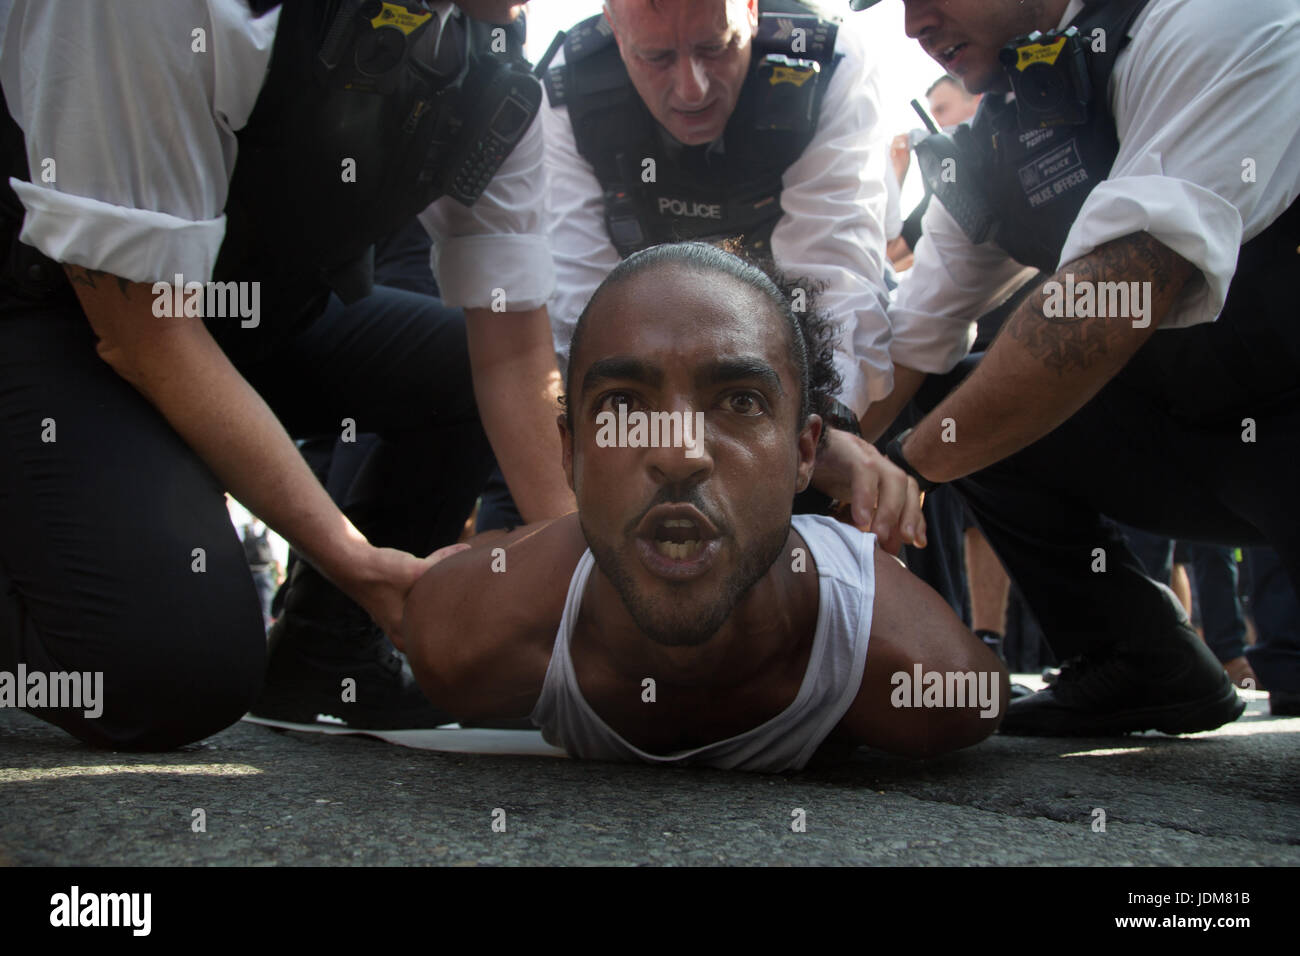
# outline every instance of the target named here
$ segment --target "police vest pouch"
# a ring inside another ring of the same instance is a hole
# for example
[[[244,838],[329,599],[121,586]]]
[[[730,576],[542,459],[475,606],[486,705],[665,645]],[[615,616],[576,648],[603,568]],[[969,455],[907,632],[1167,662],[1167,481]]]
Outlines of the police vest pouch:
[[[760,130],[786,132],[801,137],[810,137],[815,129],[818,84],[817,79],[822,66],[815,60],[793,58],[782,54],[768,54],[760,62],[751,75],[754,86],[756,126]]]
[[[1077,26],[1071,25],[1064,31],[1034,32],[1014,40],[1000,51],[999,58],[1013,89],[1021,129],[1025,131],[1047,127],[1080,125],[1088,121],[1088,108],[1092,93],[1086,54]]]

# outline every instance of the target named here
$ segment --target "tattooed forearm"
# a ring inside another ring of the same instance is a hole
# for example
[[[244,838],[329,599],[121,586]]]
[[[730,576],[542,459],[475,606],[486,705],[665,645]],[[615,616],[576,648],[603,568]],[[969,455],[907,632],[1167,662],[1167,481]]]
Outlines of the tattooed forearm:
[[[1182,289],[1195,270],[1191,264],[1147,233],[1137,233],[1100,246],[1093,252],[1062,267],[1052,279],[1023,303],[1008,322],[1005,331],[1045,366],[1060,375],[1090,369],[1117,350],[1122,353],[1132,350],[1135,335],[1144,340],[1140,330],[1152,331],[1175,302]]]
[[[93,289],[101,288],[97,283],[104,282],[110,279],[116,280],[119,291],[124,298],[128,295],[130,281],[121,277],[105,271],[89,269],[83,267],[65,264],[65,271],[71,283]]]

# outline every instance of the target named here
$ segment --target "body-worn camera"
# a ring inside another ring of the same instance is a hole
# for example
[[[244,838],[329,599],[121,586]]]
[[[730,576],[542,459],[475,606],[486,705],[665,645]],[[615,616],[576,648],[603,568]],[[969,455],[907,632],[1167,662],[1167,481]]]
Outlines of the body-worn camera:
[[[1086,122],[1092,93],[1084,41],[1074,25],[1063,31],[1034,32],[1014,40],[1000,50],[999,57],[1015,94],[1020,128],[1025,131],[1047,127],[1077,125]]]

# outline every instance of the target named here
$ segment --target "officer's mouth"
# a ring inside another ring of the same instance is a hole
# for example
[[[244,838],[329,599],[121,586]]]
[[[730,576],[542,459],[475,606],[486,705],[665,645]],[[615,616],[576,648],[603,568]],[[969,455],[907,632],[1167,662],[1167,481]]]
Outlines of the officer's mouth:
[[[964,41],[941,48],[936,48],[931,51],[930,55],[941,65],[950,70],[961,60],[962,53],[970,45]]]

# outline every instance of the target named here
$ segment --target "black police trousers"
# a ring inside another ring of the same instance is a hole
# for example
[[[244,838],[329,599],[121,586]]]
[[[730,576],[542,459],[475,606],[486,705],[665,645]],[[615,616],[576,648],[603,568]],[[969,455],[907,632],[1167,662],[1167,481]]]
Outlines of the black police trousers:
[[[208,736],[240,718],[260,690],[265,664],[265,631],[249,567],[224,505],[223,489],[213,474],[148,402],[96,355],[94,332],[70,297],[35,301],[7,293],[0,303],[0,672],[102,672],[103,710],[96,718],[77,708],[27,708],[87,743],[120,749],[167,749]],[[456,540],[490,468],[490,454],[474,402],[463,315],[424,295],[377,287],[373,294],[347,307],[333,297],[323,314],[265,360],[239,368],[295,438],[341,435],[345,418],[380,436],[349,482],[343,509],[372,543],[423,554]]]
[[[1172,593],[1149,578],[1112,520],[1181,540],[1240,545],[1267,543],[1275,548],[1294,585],[1300,583],[1300,388],[1279,391],[1267,400],[1238,393],[1231,380],[1184,382],[1220,410],[1200,420],[1174,414],[1126,368],[1075,415],[1044,438],[1000,462],[953,483],[1042,626],[1048,642],[1059,659],[1101,651],[1114,642],[1139,641],[1175,626],[1183,613]],[[930,411],[974,366],[979,356],[972,356],[946,376],[931,376],[916,397],[919,406]],[[1288,686],[1300,671],[1278,672],[1271,687],[1300,692],[1300,686]],[[1300,658],[1300,646],[1280,651]]]

